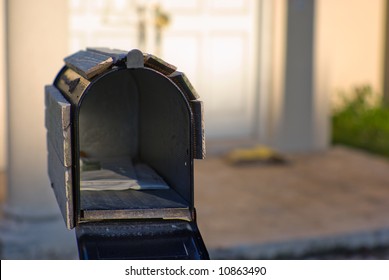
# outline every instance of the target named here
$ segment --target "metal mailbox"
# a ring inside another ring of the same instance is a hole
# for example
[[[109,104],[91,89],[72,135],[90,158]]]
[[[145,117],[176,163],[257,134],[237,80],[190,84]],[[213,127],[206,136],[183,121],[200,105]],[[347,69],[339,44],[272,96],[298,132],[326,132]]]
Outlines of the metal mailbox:
[[[202,102],[183,72],[177,71],[175,67],[154,56],[135,50],[129,52],[100,48],[80,51],[64,59],[65,65],[55,79],[54,83],[45,87],[46,119],[48,155],[48,172],[55,195],[68,229],[76,228],[80,259],[208,259],[208,254],[197,226],[193,195],[193,159],[202,159],[205,155]]]

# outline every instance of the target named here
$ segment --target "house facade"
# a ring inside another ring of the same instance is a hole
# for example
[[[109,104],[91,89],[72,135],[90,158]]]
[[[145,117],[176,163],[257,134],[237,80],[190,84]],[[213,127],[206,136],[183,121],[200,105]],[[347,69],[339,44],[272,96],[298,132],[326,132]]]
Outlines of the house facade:
[[[312,152],[329,148],[330,130],[329,119],[332,101],[339,90],[347,90],[360,84],[370,84],[376,92],[383,93],[385,78],[385,16],[387,1],[349,0],[336,1],[332,0],[249,0],[133,1],[39,0],[35,1],[1,0],[0,51],[1,58],[0,77],[0,170],[6,170],[8,183],[3,208],[7,221],[24,220],[22,228],[14,227],[20,235],[37,227],[34,221],[39,220],[47,230],[46,234],[60,234],[72,244],[74,236],[58,223],[59,212],[47,176],[46,132],[44,126],[44,110],[43,85],[51,83],[65,56],[87,46],[104,46],[123,49],[138,48],[158,55],[185,72],[205,103],[206,136],[209,141],[231,141],[234,145],[243,141],[266,144],[286,152]],[[49,245],[41,246],[38,240],[28,253],[33,258],[41,250],[48,250]],[[25,241],[21,236],[20,247],[27,248]]]

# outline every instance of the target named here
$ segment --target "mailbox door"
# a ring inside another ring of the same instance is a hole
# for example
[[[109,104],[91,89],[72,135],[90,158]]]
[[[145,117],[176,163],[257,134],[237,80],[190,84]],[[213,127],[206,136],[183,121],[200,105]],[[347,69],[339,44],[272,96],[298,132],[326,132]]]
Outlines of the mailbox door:
[[[209,259],[209,257],[201,236],[195,223],[183,221],[162,221],[116,222],[87,223],[81,224],[76,228],[76,233],[80,259],[112,259],[116,260],[125,259]]]

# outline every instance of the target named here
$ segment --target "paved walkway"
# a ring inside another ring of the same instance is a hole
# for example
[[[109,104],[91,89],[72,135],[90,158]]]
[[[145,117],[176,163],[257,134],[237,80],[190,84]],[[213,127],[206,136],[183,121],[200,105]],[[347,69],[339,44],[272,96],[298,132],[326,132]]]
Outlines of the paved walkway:
[[[288,157],[290,163],[283,165],[250,165],[235,167],[229,166],[219,157],[209,157],[205,160],[195,162],[195,201],[198,213],[198,224],[212,258],[263,258],[273,258],[283,256],[297,257],[307,253],[338,248],[348,248],[371,247],[382,245],[389,246],[389,161],[361,152],[344,148],[337,147],[321,153]]]
[[[338,248],[351,248],[389,245],[389,161],[366,153],[336,146],[326,152],[306,155],[290,156],[288,165],[250,165],[235,167],[229,166],[219,157],[210,157],[203,161],[196,161],[195,190],[195,199],[200,230],[213,258],[272,258],[282,256],[297,256],[314,251]]]

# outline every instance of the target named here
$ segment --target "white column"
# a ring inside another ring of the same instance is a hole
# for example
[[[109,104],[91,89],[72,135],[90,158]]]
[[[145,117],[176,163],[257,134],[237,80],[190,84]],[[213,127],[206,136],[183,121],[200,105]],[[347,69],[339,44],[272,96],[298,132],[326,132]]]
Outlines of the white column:
[[[269,143],[282,151],[291,152],[308,152],[326,149],[329,144],[329,94],[326,90],[326,84],[325,77],[321,63],[325,62],[319,54],[321,50],[317,45],[320,40],[316,24],[316,1],[310,0],[275,0],[273,4],[273,23],[272,30],[274,30],[272,52],[272,85],[271,98],[269,102],[270,112]]]
[[[32,1],[14,0],[8,0],[6,5],[7,21],[7,33],[8,113],[8,168],[7,177],[8,181],[7,200],[4,209],[5,218],[1,226],[1,236],[3,244],[3,258],[70,258],[75,256],[76,244],[73,232],[67,232],[48,180],[47,168],[46,133],[44,126],[44,84],[51,84],[56,74],[63,64],[62,58],[67,55],[68,45],[68,13],[66,0],[36,0]]]

